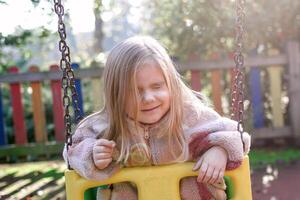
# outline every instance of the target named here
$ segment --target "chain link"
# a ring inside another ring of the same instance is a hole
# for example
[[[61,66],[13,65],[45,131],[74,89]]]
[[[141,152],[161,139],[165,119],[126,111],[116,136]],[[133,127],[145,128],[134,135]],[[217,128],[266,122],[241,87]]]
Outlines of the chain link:
[[[65,133],[66,137],[65,140],[67,151],[72,144],[72,118],[70,114],[70,109],[71,101],[74,108],[75,120],[76,124],[82,118],[78,102],[78,95],[75,87],[74,80],[75,78],[74,73],[71,67],[70,49],[65,40],[67,36],[66,34],[65,25],[63,21],[64,12],[64,8],[62,4],[61,5],[61,0],[54,0],[54,10],[58,17],[58,33],[60,37],[59,46],[59,51],[61,52],[60,67],[63,73],[62,82],[62,87],[64,92],[62,102],[63,100],[64,114]],[[72,169],[71,168],[68,160],[68,169]]]
[[[244,88],[243,82],[244,84],[244,74],[242,70],[243,70],[244,62],[244,57],[242,53],[243,49],[244,26],[244,22],[245,14],[244,10],[245,0],[236,0],[236,36],[235,40],[236,48],[234,57],[235,67],[234,71],[235,77],[233,89],[231,98],[232,100],[232,105],[231,103],[232,111],[232,118],[238,122],[237,129],[239,131],[243,145],[244,152],[245,150],[245,145],[243,141],[244,123],[243,125],[244,120],[243,118],[244,112],[244,94],[243,92]]]

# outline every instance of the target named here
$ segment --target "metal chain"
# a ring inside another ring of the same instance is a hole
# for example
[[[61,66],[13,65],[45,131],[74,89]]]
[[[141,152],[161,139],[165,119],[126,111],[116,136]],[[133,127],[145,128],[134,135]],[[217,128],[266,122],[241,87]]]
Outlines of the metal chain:
[[[71,67],[70,49],[66,42],[66,34],[65,25],[63,21],[64,12],[64,8],[62,4],[61,5],[61,0],[54,0],[54,10],[58,17],[58,32],[60,37],[59,46],[59,50],[61,53],[60,67],[63,73],[62,82],[62,87],[64,92],[62,102],[63,100],[64,114],[65,134],[66,136],[65,141],[67,152],[72,144],[72,135],[71,130],[72,122],[72,118],[70,115],[70,106],[72,101],[75,117],[75,122],[77,122],[82,118],[80,110],[78,103],[78,95],[75,87],[74,80],[75,78],[74,73]],[[68,160],[68,169],[72,169],[71,168]]]
[[[233,89],[232,94],[232,114],[233,119],[237,121],[238,122],[237,129],[239,131],[243,145],[244,152],[245,150],[245,145],[243,141],[243,135],[244,129],[243,129],[244,99],[244,94],[243,92],[244,88],[243,82],[244,84],[244,75],[242,69],[243,71],[244,61],[244,57],[242,53],[243,48],[243,44],[244,22],[245,14],[244,10],[245,0],[236,0],[236,36],[235,40],[236,48],[234,58],[235,65],[235,69],[234,71],[235,77]]]

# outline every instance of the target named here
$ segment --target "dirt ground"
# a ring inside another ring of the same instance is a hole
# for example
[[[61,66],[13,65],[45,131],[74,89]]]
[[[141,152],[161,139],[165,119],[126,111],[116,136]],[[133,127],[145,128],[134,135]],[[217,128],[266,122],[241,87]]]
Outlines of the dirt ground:
[[[279,164],[276,166],[268,166],[262,169],[256,170],[251,174],[252,184],[252,188],[253,200],[300,200],[300,194],[299,196],[300,186],[300,160],[289,164]]]

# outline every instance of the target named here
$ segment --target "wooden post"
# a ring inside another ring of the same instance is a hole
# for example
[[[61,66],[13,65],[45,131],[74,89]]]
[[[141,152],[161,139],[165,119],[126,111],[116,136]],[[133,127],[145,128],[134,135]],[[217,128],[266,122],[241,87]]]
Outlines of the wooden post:
[[[192,89],[196,91],[200,91],[201,89],[201,74],[199,70],[191,70],[191,85]]]
[[[201,74],[200,69],[196,69],[198,70],[191,70],[191,87],[194,91],[198,91],[198,93],[201,89]],[[190,62],[194,62],[198,60],[196,59],[200,59],[195,53],[191,53],[193,54],[190,54],[188,59]]]
[[[212,71],[211,69],[211,74],[212,92],[212,97],[215,110],[221,115],[223,115],[222,102],[222,94],[221,77],[221,69],[213,69]],[[215,61],[219,60],[220,59],[220,55],[218,53],[214,53],[211,55],[211,59]]]
[[[102,77],[97,77],[99,78],[92,78],[91,80],[92,88],[90,93],[92,101],[93,107],[93,112],[99,111],[104,104],[104,96],[103,85],[100,78]]]
[[[62,102],[62,95],[61,80],[52,80],[51,82],[51,86],[53,102],[53,113],[54,121],[55,135],[56,141],[64,141],[64,118],[63,116],[64,114]],[[50,67],[50,71],[59,71],[59,67],[56,65],[51,65]]]
[[[282,85],[282,81],[281,77],[282,77],[283,68],[279,65],[271,65],[271,66],[267,68],[268,73],[269,75],[270,89],[270,93],[272,98],[271,105],[272,105],[273,125],[275,127],[283,127],[284,125],[284,121],[282,105],[281,101]],[[275,56],[280,54],[279,50],[275,49],[270,49],[268,53],[269,53],[270,56]]]
[[[221,80],[221,70],[217,69],[215,69],[211,71],[212,89],[212,95],[214,107],[217,112],[221,115],[223,115],[222,102],[222,98],[221,100],[222,95]]]
[[[300,139],[300,57],[299,42],[294,41],[290,41],[287,43],[286,50],[288,61],[288,79],[289,85],[288,89],[289,95],[289,113],[293,132],[294,136]]]
[[[11,83],[10,86],[11,95],[13,112],[14,131],[15,139],[15,144],[19,145],[22,144],[26,144],[27,142],[27,135],[24,117],[24,114],[22,100],[21,86],[20,83]],[[10,73],[17,73],[20,71],[19,70],[15,65],[13,68],[12,66],[9,70]]]
[[[75,82],[75,87],[77,92],[78,98],[78,106],[80,110],[80,113],[77,114],[81,114],[79,115],[83,117],[84,115],[83,98],[82,91],[81,80],[79,78],[75,77],[74,84]],[[72,63],[71,66],[74,71],[77,70],[81,69],[80,68],[79,64],[75,63]],[[75,105],[73,105],[73,109],[76,110]],[[75,116],[75,122],[77,118],[78,117],[80,116]],[[72,99],[73,101],[75,100],[73,99]],[[74,114],[76,114],[75,112]],[[77,121],[76,123],[78,123]]]
[[[35,141],[38,143],[42,143],[47,141],[46,121],[45,116],[45,111],[44,106],[42,100],[42,96],[41,85],[43,84],[39,81],[34,81],[30,83],[32,90],[32,106],[34,121],[34,126],[35,130],[34,131],[35,137]],[[31,66],[28,70],[33,73],[39,72],[39,70],[37,66]]]
[[[4,124],[5,124],[4,119],[3,107],[2,102],[2,92],[1,83],[0,85],[0,146],[7,144],[7,141],[5,133]]]
[[[250,69],[250,83],[251,96],[253,115],[253,124],[254,128],[260,128],[264,127],[264,116],[262,96],[261,80],[260,75],[260,69],[257,67],[252,67],[254,68]]]

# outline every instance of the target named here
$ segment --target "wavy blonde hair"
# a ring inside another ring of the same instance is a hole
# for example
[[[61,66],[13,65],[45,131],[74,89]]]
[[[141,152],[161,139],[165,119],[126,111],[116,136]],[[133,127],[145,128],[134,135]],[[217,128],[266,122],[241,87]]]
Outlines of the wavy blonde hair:
[[[199,100],[191,89],[186,86],[182,80],[180,75],[176,70],[172,61],[164,48],[160,45],[158,41],[148,36],[135,36],[125,40],[113,47],[107,59],[103,74],[105,103],[103,108],[99,113],[105,113],[108,117],[109,125],[104,134],[104,138],[111,140],[115,140],[120,136],[121,144],[120,155],[117,162],[126,162],[129,156],[131,133],[129,132],[127,118],[125,110],[129,95],[133,96],[133,105],[137,105],[135,109],[136,116],[138,112],[138,90],[136,86],[136,74],[139,67],[150,60],[156,62],[162,71],[170,94],[170,109],[165,128],[162,132],[168,135],[170,143],[171,136],[180,146],[181,154],[177,159],[183,158],[185,153],[185,144],[186,144],[182,128],[184,103],[194,103]],[[175,152],[172,148],[170,152]]]

